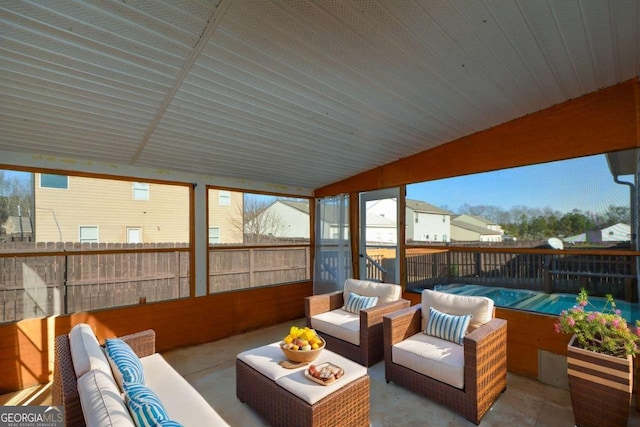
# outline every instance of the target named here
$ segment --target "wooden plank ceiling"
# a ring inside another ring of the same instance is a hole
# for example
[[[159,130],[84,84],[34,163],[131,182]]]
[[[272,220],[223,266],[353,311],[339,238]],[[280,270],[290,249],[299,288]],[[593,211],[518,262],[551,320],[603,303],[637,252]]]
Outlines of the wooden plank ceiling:
[[[3,151],[45,154],[243,179],[315,189],[393,161],[640,75],[640,0],[536,1],[512,0],[355,0],[351,1],[265,0],[127,0],[43,1],[3,0],[0,6],[0,164]]]

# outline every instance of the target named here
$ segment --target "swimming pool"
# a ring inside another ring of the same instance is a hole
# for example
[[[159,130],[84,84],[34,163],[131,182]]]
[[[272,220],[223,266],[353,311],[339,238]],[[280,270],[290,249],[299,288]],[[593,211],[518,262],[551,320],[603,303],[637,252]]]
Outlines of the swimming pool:
[[[562,310],[567,310],[575,305],[577,295],[569,294],[548,294],[536,291],[514,289],[463,284],[453,284],[449,285],[436,285],[433,289],[445,292],[464,295],[486,296],[494,300],[495,306],[523,310],[554,315],[559,315]],[[621,310],[621,314],[629,324],[635,324],[636,319],[640,319],[640,304],[630,303],[623,301],[616,301],[617,308]],[[593,306],[586,309],[600,311],[605,307],[606,299],[601,297],[589,297],[589,301]]]
[[[482,286],[476,285],[452,284],[450,285],[436,285],[434,289],[444,292],[464,295],[485,296],[493,299],[496,306],[505,307],[512,307],[518,304],[542,293],[534,291]]]

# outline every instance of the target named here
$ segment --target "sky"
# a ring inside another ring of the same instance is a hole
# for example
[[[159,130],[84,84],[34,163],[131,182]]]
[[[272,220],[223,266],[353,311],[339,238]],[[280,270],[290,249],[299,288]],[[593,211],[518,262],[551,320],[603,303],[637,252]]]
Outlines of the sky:
[[[629,186],[614,183],[604,154],[503,170],[414,184],[407,186],[407,199],[420,200],[456,213],[463,204],[497,206],[505,210],[522,205],[534,208],[550,207],[563,213],[576,209],[586,212],[605,212],[610,205],[621,206],[629,206]],[[9,179],[14,176],[28,177],[29,173],[9,171],[5,171],[5,177]],[[623,181],[633,182],[633,175],[622,177]]]
[[[475,205],[494,205],[506,210],[519,205],[535,208],[549,207],[564,213],[576,209],[593,212],[604,212],[611,205],[628,207],[630,198],[628,186],[614,183],[604,154],[574,159],[471,175],[409,185],[407,187],[407,198],[424,201],[439,207],[444,207],[456,213],[463,204]],[[633,182],[633,175],[621,177],[623,181]]]

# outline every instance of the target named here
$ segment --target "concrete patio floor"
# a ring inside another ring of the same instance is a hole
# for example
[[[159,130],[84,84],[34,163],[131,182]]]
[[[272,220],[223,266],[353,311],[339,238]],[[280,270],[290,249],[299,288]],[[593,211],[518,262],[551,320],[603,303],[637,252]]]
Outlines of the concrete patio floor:
[[[304,325],[304,319],[272,326],[221,340],[191,347],[178,349],[163,353],[166,360],[191,383],[230,425],[239,427],[268,426],[249,406],[238,401],[235,394],[235,357],[239,352],[282,339],[291,325]],[[547,385],[525,377],[509,374],[507,391],[500,397],[483,419],[480,425],[486,427],[519,427],[523,426],[542,427],[574,427],[570,398],[567,390]],[[371,380],[371,427],[425,425],[436,427],[469,427],[474,425],[459,415],[443,407],[392,383],[387,384],[384,378],[384,363],[380,362],[368,369]],[[6,395],[0,396],[0,403],[4,405],[19,405],[23,404],[50,405],[50,384]],[[635,395],[628,426],[640,427],[640,412],[635,410]]]

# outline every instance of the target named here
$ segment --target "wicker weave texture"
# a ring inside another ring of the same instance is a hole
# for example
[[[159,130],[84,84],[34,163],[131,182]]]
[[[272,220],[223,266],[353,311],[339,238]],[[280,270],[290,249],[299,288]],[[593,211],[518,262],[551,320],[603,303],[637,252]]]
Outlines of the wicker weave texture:
[[[366,375],[351,382],[313,405],[308,404],[237,358],[236,363],[236,393],[239,400],[249,405],[271,425],[275,427],[287,427],[294,426],[299,427],[312,426],[316,427],[353,426],[369,426],[370,408],[370,378]]]
[[[386,316],[384,320],[385,373],[387,382],[392,381],[419,394],[446,406],[459,413],[475,424],[479,424],[481,419],[502,392],[506,389],[507,359],[507,332],[506,321],[502,319],[494,319],[466,336],[464,340],[464,358],[465,362],[464,379],[465,388],[461,390],[392,362],[391,346],[421,331],[421,304],[405,310]]]
[[[400,299],[400,300],[378,305],[360,312],[360,345],[358,346],[327,334],[321,330],[316,330],[326,341],[328,349],[362,365],[368,367],[376,363],[384,358],[383,335],[383,316],[408,307],[411,301]],[[311,326],[311,317],[322,313],[340,308],[344,305],[342,290],[328,294],[311,296],[305,299],[305,312],[307,326]]]
[[[56,336],[55,343],[54,366],[54,378],[52,390],[52,403],[56,406],[60,405],[64,407],[66,426],[83,427],[86,425],[82,411],[79,395],[77,389],[77,380],[72,360],[68,335]],[[143,357],[155,353],[155,332],[152,330],[145,330],[140,332],[119,337],[128,344],[129,344],[139,357]]]
[[[54,367],[54,378],[52,390],[52,404],[55,406],[63,406],[65,421],[67,426],[72,426],[85,427],[85,422],[77,388],[77,381],[71,355],[70,346],[68,335],[61,335],[56,337],[55,342]]]

